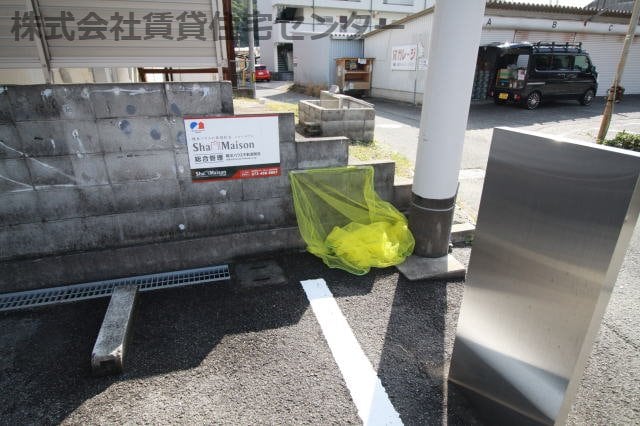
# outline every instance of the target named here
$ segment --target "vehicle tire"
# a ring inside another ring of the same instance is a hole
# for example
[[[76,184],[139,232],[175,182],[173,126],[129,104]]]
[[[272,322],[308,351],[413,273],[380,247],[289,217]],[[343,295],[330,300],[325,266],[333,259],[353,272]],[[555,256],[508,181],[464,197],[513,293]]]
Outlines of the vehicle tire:
[[[272,79],[267,79],[266,82],[270,82],[271,80]]]
[[[542,99],[540,92],[534,91],[529,94],[525,99],[523,105],[526,109],[532,110],[537,108],[539,106]]]
[[[595,95],[594,90],[592,89],[588,89],[581,97],[579,100],[580,104],[584,106],[587,106],[591,104]]]

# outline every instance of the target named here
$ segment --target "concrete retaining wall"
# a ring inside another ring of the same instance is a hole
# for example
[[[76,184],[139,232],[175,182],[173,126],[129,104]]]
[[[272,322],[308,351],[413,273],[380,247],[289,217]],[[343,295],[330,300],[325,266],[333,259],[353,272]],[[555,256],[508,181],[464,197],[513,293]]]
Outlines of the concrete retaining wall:
[[[287,172],[293,169],[347,165],[348,140],[340,137],[296,140],[293,114],[281,114],[279,118],[282,176],[273,178],[196,183],[191,182],[182,115],[233,115],[232,91],[229,83],[220,83],[180,84],[32,86],[1,87],[0,97],[0,292],[20,290],[209,265],[230,260],[236,257],[305,246],[298,235]],[[388,199],[392,199],[392,188],[381,188]]]
[[[0,293],[210,265],[271,251],[304,248],[297,229],[287,172],[294,169],[341,166],[348,163],[348,139],[341,137],[295,139],[294,114],[279,114],[282,177],[195,183],[191,181],[182,115],[233,115],[231,84],[223,83],[185,83],[113,85],[9,86],[0,90]],[[376,163],[376,189],[388,201],[398,197],[393,188],[394,163]]]
[[[320,126],[322,136],[345,136],[354,141],[369,142],[374,140],[375,120],[375,110],[373,105],[366,102],[349,96],[338,94],[332,94],[327,91],[322,91],[320,101],[299,101],[299,120],[303,127],[313,124]]]

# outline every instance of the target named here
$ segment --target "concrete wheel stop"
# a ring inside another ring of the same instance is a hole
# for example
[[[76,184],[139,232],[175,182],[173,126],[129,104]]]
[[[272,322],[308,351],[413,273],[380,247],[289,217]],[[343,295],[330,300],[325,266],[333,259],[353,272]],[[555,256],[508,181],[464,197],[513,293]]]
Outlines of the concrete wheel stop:
[[[466,272],[465,266],[451,255],[435,258],[428,258],[414,255],[410,255],[402,264],[396,266],[399,272],[407,279],[411,281],[428,280],[459,279],[464,279]]]
[[[124,358],[126,350],[129,332],[133,318],[133,313],[138,292],[138,288],[135,284],[114,288],[104,319],[91,355],[91,366],[93,375],[100,376],[122,373],[124,368]]]

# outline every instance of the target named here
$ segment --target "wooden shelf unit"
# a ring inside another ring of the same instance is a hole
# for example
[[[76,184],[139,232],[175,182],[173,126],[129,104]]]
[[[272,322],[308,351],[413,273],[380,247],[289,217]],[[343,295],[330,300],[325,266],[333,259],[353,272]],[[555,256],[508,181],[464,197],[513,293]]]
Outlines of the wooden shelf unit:
[[[343,93],[351,91],[364,91],[369,94],[371,87],[371,78],[373,63],[373,58],[338,58],[336,61],[336,81],[338,85]]]

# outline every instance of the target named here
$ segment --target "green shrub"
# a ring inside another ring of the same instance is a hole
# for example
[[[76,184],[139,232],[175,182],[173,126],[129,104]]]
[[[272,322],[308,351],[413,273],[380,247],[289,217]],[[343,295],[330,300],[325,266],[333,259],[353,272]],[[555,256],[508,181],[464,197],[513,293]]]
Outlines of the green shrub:
[[[640,151],[640,134],[630,133],[623,131],[616,134],[614,139],[605,140],[604,145],[612,146],[620,148],[627,149],[635,151]]]

